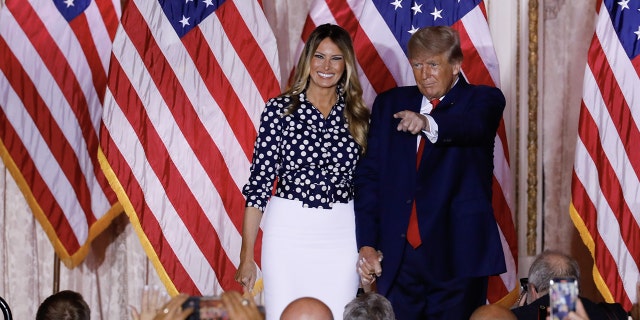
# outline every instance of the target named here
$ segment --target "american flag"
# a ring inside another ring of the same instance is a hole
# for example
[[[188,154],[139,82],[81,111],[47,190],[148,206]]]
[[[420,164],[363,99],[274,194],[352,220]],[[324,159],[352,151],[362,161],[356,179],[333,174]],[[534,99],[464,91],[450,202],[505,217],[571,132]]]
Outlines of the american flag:
[[[379,0],[313,0],[301,38],[306,39],[315,27],[324,23],[338,24],[348,30],[352,36],[359,66],[358,70],[363,88],[365,101],[371,106],[377,94],[396,86],[416,85],[406,54],[406,45],[413,32],[421,27],[439,25],[448,25],[459,31],[464,55],[463,72],[470,83],[499,86],[499,74],[498,63],[486,17],[484,3],[480,0],[437,1]],[[495,142],[493,205],[501,236],[507,268],[507,272],[499,276],[491,277],[488,298],[489,302],[496,302],[503,298],[507,301],[517,294],[517,240],[512,215],[513,194],[509,162],[508,148],[504,123],[501,123]],[[299,44],[298,55],[302,48],[303,44]]]
[[[598,3],[595,32],[590,46],[585,74],[572,183],[571,217],[583,240],[591,252],[594,260],[593,274],[596,285],[607,302],[620,302],[628,311],[637,300],[635,286],[639,280],[640,258],[640,148],[640,78],[640,0],[606,0]]]
[[[20,187],[31,209],[47,234],[61,260],[69,267],[79,264],[87,254],[91,240],[107,227],[113,218],[121,212],[115,194],[109,186],[97,160],[98,135],[102,110],[101,102],[105,91],[111,43],[118,25],[120,10],[120,0],[31,0],[7,0],[0,10],[0,155]]]
[[[233,278],[239,261],[242,221],[245,201],[240,189],[247,181],[259,117],[267,99],[280,93],[279,65],[275,38],[257,1],[241,0],[131,0],[123,10],[123,17],[114,41],[100,139],[103,154],[99,157],[106,173],[159,275],[171,294],[182,292],[194,295],[213,295],[229,289],[242,290]]]

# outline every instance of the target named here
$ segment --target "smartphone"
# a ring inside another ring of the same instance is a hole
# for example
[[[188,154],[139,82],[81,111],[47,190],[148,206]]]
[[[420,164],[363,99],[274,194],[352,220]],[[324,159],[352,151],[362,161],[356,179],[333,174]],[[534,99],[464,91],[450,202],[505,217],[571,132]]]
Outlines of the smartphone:
[[[192,314],[185,319],[187,320],[228,320],[229,318],[226,310],[224,309],[223,304],[219,296],[191,296],[183,303],[182,307],[185,308],[192,307],[194,310]]]
[[[578,283],[576,278],[555,278],[550,281],[549,293],[550,303],[550,314],[551,320],[560,320],[565,318],[569,312],[576,310],[576,302],[578,298]]]

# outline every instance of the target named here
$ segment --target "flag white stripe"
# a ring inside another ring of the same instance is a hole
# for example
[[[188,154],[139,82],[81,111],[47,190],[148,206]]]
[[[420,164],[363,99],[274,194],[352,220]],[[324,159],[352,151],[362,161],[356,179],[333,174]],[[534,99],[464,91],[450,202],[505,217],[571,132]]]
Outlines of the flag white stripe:
[[[513,211],[513,205],[514,201],[513,196],[514,196],[511,190],[513,190],[513,186],[511,178],[511,173],[509,165],[505,157],[497,155],[504,155],[505,153],[504,146],[503,142],[497,134],[495,138],[494,151],[494,169],[493,173],[500,186],[507,205],[512,213]]]
[[[461,20],[465,27],[465,29],[488,71],[496,87],[500,87],[500,80],[499,65],[491,37],[491,33],[488,24],[479,6],[477,6],[461,19]]]

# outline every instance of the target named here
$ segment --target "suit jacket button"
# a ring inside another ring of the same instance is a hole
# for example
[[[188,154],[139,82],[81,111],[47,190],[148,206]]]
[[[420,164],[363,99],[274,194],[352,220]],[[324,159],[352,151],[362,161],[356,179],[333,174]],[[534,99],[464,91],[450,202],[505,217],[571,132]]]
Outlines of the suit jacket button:
[[[401,238],[406,238],[406,234],[402,233],[404,234],[401,234]]]
[[[412,200],[410,199],[406,201],[406,204],[411,204],[412,202]]]

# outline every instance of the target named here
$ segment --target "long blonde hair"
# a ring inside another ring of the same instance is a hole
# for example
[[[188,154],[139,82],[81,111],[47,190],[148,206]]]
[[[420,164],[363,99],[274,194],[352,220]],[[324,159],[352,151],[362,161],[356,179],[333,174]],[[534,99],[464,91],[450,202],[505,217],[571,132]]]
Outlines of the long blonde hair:
[[[311,60],[315,53],[319,45],[325,38],[329,38],[342,51],[345,64],[345,71],[338,83],[344,93],[346,106],[344,115],[349,126],[349,130],[354,139],[361,147],[362,154],[366,151],[367,141],[366,141],[369,125],[369,117],[370,113],[362,98],[362,88],[357,75],[354,50],[351,38],[347,31],[339,26],[331,24],[324,24],[317,27],[310,35],[300,56],[291,85],[281,96],[288,96],[297,95],[305,91],[310,81],[310,68]],[[286,114],[293,114],[298,108],[301,102],[293,98],[291,104],[288,108]]]

